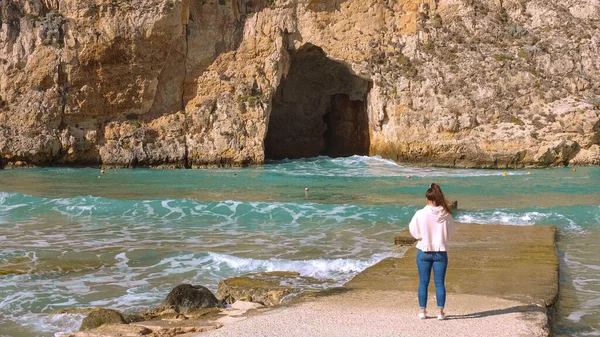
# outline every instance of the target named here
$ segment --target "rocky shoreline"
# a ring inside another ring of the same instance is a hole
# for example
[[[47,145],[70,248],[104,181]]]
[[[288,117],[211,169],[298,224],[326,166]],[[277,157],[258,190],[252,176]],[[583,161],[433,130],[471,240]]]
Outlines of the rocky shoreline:
[[[305,283],[319,283],[319,280],[304,277],[292,272],[276,272],[254,273],[221,281],[216,296],[202,286],[182,285],[176,286],[158,307],[136,315],[124,316],[114,310],[102,309],[80,309],[60,311],[56,313],[87,313],[80,332],[66,334],[61,337],[163,336],[193,336],[197,333],[224,329],[222,335],[236,336],[224,327],[231,326],[233,330],[239,322],[249,320],[251,326],[254,316],[266,311],[285,316],[286,310],[298,310],[308,303],[333,303],[370,293],[375,297],[378,291],[402,297],[414,298],[418,279],[413,265],[415,252],[414,241],[405,229],[395,239],[395,245],[407,250],[402,258],[388,258],[366,269],[342,287],[325,290],[306,291],[297,297],[299,289],[290,284],[299,280]],[[457,298],[455,306],[476,318],[478,313],[469,313],[477,304],[466,305],[472,296],[486,296],[491,302],[513,306],[506,309],[497,309],[497,315],[511,315],[510,320],[525,320],[528,331],[535,331],[535,336],[550,336],[552,329],[552,323],[558,295],[558,260],[555,252],[556,228],[539,226],[524,227],[516,226],[459,224],[457,236],[453,243],[451,255],[452,266],[447,276],[447,288],[451,297]],[[415,307],[413,302],[395,303],[397,310]],[[378,298],[360,301],[377,306]],[[510,322],[501,329],[510,336]],[[353,311],[362,311],[359,304]]]
[[[280,305],[301,292],[299,288],[285,284],[289,284],[300,280],[305,284],[309,283],[322,284],[322,281],[302,276],[294,272],[274,272],[252,273],[227,279],[220,282],[216,296],[205,287],[198,285],[183,284],[175,287],[157,307],[144,311],[138,314],[123,314],[115,310],[99,308],[65,309],[56,311],[52,314],[82,314],[86,315],[78,332],[60,335],[62,337],[107,337],[130,336],[171,337],[191,333],[203,332],[217,329],[238,320],[250,310],[266,310]]]

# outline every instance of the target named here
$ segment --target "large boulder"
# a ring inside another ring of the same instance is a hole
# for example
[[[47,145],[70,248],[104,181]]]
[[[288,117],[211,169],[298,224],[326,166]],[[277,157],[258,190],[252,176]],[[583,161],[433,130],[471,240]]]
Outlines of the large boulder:
[[[91,330],[99,327],[104,324],[110,323],[115,324],[127,324],[127,322],[121,313],[115,310],[109,309],[97,308],[99,309],[92,310],[83,320],[79,331]]]
[[[209,289],[201,285],[181,284],[172,289],[171,291],[159,306],[161,309],[174,308],[176,312],[181,313],[187,312],[202,308],[207,308],[222,307],[221,303]]]

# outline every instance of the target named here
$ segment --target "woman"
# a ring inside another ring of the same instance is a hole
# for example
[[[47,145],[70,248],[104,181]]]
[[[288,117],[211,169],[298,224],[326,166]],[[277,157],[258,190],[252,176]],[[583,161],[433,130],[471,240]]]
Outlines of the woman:
[[[445,320],[444,308],[446,296],[445,285],[445,276],[448,262],[447,249],[448,241],[455,230],[455,226],[450,208],[439,185],[435,184],[431,184],[425,195],[427,204],[424,208],[416,212],[411,221],[409,227],[410,232],[413,237],[418,240],[417,245],[418,251],[416,260],[420,279],[418,291],[418,296],[420,307],[419,319],[426,319],[427,292],[430,279],[431,271],[433,268],[438,310],[438,320]]]

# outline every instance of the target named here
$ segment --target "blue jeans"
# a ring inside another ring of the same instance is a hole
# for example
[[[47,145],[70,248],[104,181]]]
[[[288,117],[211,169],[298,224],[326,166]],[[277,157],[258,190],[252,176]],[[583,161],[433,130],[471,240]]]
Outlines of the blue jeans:
[[[421,309],[425,309],[427,305],[427,297],[428,287],[430,280],[431,271],[433,268],[434,276],[434,281],[436,289],[436,295],[438,308],[444,308],[446,296],[445,283],[445,278],[448,262],[447,252],[425,252],[418,250],[416,259],[420,280],[418,291],[419,304]]]

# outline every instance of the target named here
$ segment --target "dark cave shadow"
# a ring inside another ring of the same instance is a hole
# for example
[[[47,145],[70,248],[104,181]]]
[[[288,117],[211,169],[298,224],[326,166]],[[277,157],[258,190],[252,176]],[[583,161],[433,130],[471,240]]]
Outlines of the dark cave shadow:
[[[520,306],[516,306],[504,309],[491,310],[461,315],[447,315],[446,318],[448,320],[471,319],[481,318],[485,317],[501,315],[515,313],[521,313],[526,315],[533,313],[545,313],[546,309],[542,307],[534,305],[524,305]]]
[[[266,159],[287,159],[309,158],[325,155],[332,157],[347,157],[353,155],[369,155],[370,141],[368,114],[368,96],[372,86],[371,81],[355,75],[349,66],[328,57],[321,48],[310,43],[306,43],[297,49],[290,51],[291,62],[287,76],[283,78],[274,95],[264,145]]]

